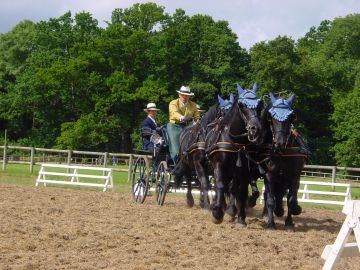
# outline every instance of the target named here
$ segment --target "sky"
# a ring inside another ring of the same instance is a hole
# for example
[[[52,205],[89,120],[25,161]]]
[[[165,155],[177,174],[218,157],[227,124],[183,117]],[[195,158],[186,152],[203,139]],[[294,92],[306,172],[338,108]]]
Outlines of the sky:
[[[312,26],[318,27],[322,20],[332,20],[337,17],[342,17],[354,13],[360,13],[360,0],[183,0],[179,1],[173,0],[153,0],[152,2],[165,7],[165,12],[172,14],[178,8],[184,9],[187,15],[203,14],[212,16],[214,20],[227,20],[233,32],[237,33],[239,45],[247,50],[257,42],[271,40],[280,35],[285,35],[297,39],[305,35]],[[74,14],[83,11],[91,13],[93,18],[97,19],[101,27],[106,27],[105,21],[110,21],[112,11],[116,8],[129,8],[135,3],[144,3],[150,1],[134,0],[0,0],[0,34],[11,30],[17,23],[25,19],[35,22],[59,17],[69,10]]]

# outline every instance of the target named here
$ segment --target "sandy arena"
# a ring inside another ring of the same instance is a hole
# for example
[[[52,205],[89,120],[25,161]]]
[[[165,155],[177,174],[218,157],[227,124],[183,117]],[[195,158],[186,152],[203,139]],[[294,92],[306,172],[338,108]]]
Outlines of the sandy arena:
[[[9,185],[0,185],[0,269],[254,269],[322,269],[323,261],[320,256],[325,245],[334,242],[345,216],[339,211],[305,208],[303,213],[294,219],[296,226],[294,231],[284,231],[283,219],[277,219],[277,231],[268,231],[263,228],[265,223],[260,217],[261,207],[257,207],[249,213],[247,229],[225,220],[221,225],[212,224],[210,213],[196,206],[192,209],[186,208],[184,197],[168,196],[163,207],[156,206],[154,197],[148,197],[144,205],[134,205],[129,194],[55,188],[37,188],[29,186]],[[342,259],[335,269],[360,269],[360,257]]]

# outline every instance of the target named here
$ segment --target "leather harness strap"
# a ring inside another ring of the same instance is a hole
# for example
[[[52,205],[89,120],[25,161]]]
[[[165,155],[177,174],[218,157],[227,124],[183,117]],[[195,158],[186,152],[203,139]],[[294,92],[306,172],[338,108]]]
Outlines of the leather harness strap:
[[[208,149],[206,149],[206,152],[209,157],[215,153],[218,152],[228,152],[237,153],[245,149],[245,144],[234,143],[223,141],[219,141],[221,142],[218,142]]]
[[[194,151],[201,150],[205,150],[205,142],[197,142],[193,144],[192,144],[186,152],[189,154],[193,153]]]

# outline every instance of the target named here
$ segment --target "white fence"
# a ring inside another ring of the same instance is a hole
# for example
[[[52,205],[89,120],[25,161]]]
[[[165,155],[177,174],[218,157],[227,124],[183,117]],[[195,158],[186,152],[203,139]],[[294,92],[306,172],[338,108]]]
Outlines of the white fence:
[[[52,149],[30,147],[16,146],[0,146],[3,151],[2,160],[0,156],[3,170],[6,170],[6,163],[25,164],[29,165],[30,172],[33,172],[34,165],[38,165],[42,163],[50,163],[72,165],[78,165],[112,167],[114,172],[127,172],[129,181],[133,161],[140,155],[134,154],[118,153],[98,152]],[[340,180],[360,181],[360,168],[354,168],[335,166],[309,165],[305,165],[302,176],[329,179],[334,183]],[[147,157],[151,159],[151,155]],[[119,165],[126,165],[125,167]]]
[[[334,269],[337,262],[341,257],[348,257],[359,256],[360,244],[360,200],[349,200],[345,205],[342,212],[347,215],[346,216],[345,220],[333,245],[328,245],[325,247],[321,256],[325,261],[323,268],[323,270],[330,270]],[[347,243],[349,235],[352,233],[350,232],[354,232],[356,241],[357,242]]]
[[[36,182],[35,186],[39,186],[39,184],[43,184],[45,187],[47,184],[62,185],[67,185],[80,186],[95,187],[102,188],[104,192],[109,189],[113,189],[111,190],[114,191],[114,187],[112,173],[112,169],[108,168],[94,167],[74,166],[51,164],[41,164],[41,166]],[[79,181],[84,179],[89,180],[97,180],[91,182]],[[89,174],[89,172],[91,173],[100,172],[104,175]],[[71,172],[58,172],[62,170],[74,170]],[[103,183],[98,183],[100,181]]]
[[[68,166],[72,165],[93,166],[112,167],[113,172],[124,172],[128,173],[128,180],[130,180],[130,174],[133,162],[137,159],[138,156],[144,156],[137,154],[115,153],[82,151],[39,148],[32,147],[12,146],[0,146],[3,150],[2,160],[0,157],[0,162],[2,162],[2,169],[5,170],[8,163],[29,165],[30,172],[33,172],[35,165],[40,165],[44,163],[59,164],[65,164]],[[151,159],[151,155],[146,157]]]
[[[349,184],[337,183],[327,182],[305,181],[301,180],[299,184],[304,186],[298,190],[298,202],[321,204],[340,205],[345,205],[346,201],[351,200],[351,185]],[[330,187],[334,190],[330,191],[318,190],[319,187]],[[260,200],[260,203],[263,203],[264,197],[265,186],[263,186],[262,193]],[[322,199],[311,197],[311,195],[327,195],[320,198]],[[334,191],[336,187],[341,188],[346,190],[342,192]],[[336,197],[342,200],[334,200]],[[300,197],[300,193],[302,196]]]

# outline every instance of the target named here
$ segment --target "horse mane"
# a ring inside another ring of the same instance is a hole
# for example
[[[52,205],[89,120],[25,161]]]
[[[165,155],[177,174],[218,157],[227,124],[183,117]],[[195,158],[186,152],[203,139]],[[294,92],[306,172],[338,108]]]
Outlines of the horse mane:
[[[209,109],[202,117],[200,121],[201,126],[204,128],[210,123],[214,121],[216,119],[219,108],[219,106],[217,103],[215,104],[209,108]]]
[[[260,114],[260,118],[262,126],[263,126],[264,138],[264,143],[272,143],[272,136],[270,126],[270,122],[268,121],[269,113],[268,111],[272,106],[271,102],[270,104],[264,105]]]
[[[231,108],[224,116],[224,117],[220,119],[219,124],[219,128],[222,128],[231,121],[233,117],[235,112],[238,108],[238,98],[235,98],[234,103],[233,103]]]

